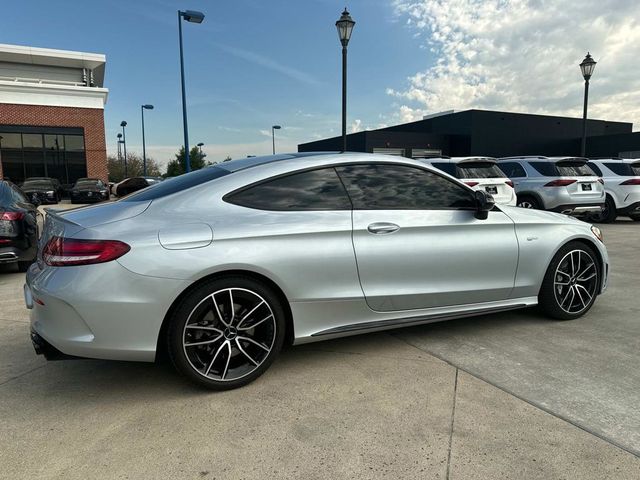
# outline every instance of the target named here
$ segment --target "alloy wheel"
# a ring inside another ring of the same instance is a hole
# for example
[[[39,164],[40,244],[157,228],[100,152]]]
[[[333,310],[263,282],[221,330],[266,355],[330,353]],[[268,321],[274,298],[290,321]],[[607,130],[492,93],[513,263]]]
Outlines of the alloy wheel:
[[[183,351],[191,367],[199,374],[209,379],[224,382],[237,380],[254,372],[268,357],[274,345],[277,327],[275,317],[271,307],[265,299],[253,291],[242,288],[225,288],[212,293],[200,301],[191,312],[184,326],[182,338]]]
[[[572,314],[577,314],[583,311],[589,307],[595,295],[598,284],[598,272],[596,263],[589,253],[583,250],[572,250],[565,255],[558,264],[554,276],[554,292],[557,303],[560,308],[567,313]]]

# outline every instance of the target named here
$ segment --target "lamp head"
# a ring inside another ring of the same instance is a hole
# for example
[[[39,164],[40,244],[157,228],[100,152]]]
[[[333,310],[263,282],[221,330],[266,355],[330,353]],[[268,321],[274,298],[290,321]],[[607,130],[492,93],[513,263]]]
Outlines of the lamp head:
[[[127,122],[126,121],[122,121],[120,125],[121,127],[125,127],[127,126]]]
[[[585,81],[588,81],[591,77],[595,68],[597,62],[592,58],[589,51],[586,56],[579,66],[580,66],[581,72]]]
[[[144,109],[148,109],[150,110],[154,109],[154,106],[150,104],[146,104],[142,105],[143,110]]]
[[[341,44],[345,47],[348,45],[355,23],[346,8],[345,8],[340,18],[336,23],[336,26]]]
[[[272,129],[280,129],[283,128],[279,125],[274,125],[273,124]]]
[[[187,21],[193,23],[197,23],[199,24],[203,22],[205,15],[201,12],[189,10],[185,10],[187,11],[181,11],[179,12],[181,17],[183,18]]]

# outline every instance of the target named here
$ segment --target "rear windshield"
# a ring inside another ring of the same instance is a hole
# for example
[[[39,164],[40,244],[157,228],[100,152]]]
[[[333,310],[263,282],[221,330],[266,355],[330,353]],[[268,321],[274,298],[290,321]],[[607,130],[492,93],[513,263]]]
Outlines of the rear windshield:
[[[29,180],[24,182],[23,187],[23,188],[36,187],[53,187],[53,182],[49,180]]]
[[[603,164],[617,175],[630,177],[633,176],[640,176],[640,163],[636,163],[632,164],[619,162],[608,162]]]
[[[230,172],[224,169],[217,167],[208,167],[195,171],[156,183],[152,186],[132,194],[119,201],[126,202],[147,201],[156,199],[170,195],[193,187],[202,184],[229,174]]]
[[[457,177],[463,179],[494,178],[505,178],[505,175],[494,162],[466,162],[465,163],[457,164]]]
[[[558,163],[546,162],[530,162],[530,165],[541,174],[545,176],[596,176],[596,175],[589,165],[584,162],[578,161],[563,161]]]

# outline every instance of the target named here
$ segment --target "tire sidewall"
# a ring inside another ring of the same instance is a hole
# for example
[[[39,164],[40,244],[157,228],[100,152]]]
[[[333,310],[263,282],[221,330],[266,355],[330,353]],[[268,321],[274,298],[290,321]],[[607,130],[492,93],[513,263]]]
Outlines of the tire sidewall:
[[[208,281],[196,287],[183,298],[174,310],[169,320],[166,339],[167,343],[167,350],[174,366],[180,373],[199,385],[214,390],[227,390],[240,387],[252,382],[266,371],[278,355],[284,343],[286,323],[284,310],[279,299],[272,290],[261,282],[245,276],[228,276]],[[239,379],[227,381],[222,381],[206,378],[194,370],[184,352],[183,345],[183,331],[190,314],[199,302],[212,293],[229,288],[241,288],[253,291],[262,297],[269,305],[275,318],[276,333],[273,346],[267,357],[253,372]]]
[[[582,242],[572,241],[561,247],[556,253],[552,259],[547,269],[539,294],[539,307],[550,317],[557,320],[570,320],[578,318],[588,313],[594,304],[596,299],[599,294],[602,280],[602,267],[600,263],[599,258],[595,251],[595,247],[592,247]],[[597,286],[593,296],[587,308],[578,313],[569,313],[563,310],[559,305],[555,295],[554,286],[554,279],[556,270],[560,262],[566,254],[574,250],[581,250],[587,253],[595,262],[597,274]]]

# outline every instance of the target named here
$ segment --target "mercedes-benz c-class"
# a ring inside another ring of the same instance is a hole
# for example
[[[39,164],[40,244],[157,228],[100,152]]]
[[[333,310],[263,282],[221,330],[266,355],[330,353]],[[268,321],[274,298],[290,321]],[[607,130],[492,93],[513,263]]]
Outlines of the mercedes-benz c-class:
[[[356,334],[539,305],[542,315],[566,321],[584,315],[607,286],[609,261],[599,228],[558,213],[494,205],[492,197],[414,159],[353,153],[299,153],[230,161],[171,179],[111,203],[47,214],[36,262],[27,273],[24,301],[31,310],[31,337],[37,352],[47,355],[153,362],[160,352],[167,352],[176,368],[189,379],[213,389],[235,388],[254,380],[270,366],[285,342],[299,344]]]

